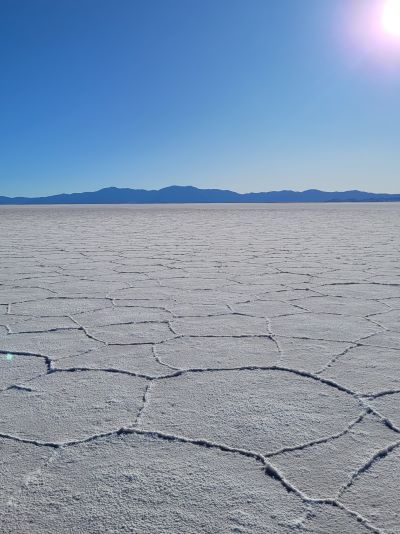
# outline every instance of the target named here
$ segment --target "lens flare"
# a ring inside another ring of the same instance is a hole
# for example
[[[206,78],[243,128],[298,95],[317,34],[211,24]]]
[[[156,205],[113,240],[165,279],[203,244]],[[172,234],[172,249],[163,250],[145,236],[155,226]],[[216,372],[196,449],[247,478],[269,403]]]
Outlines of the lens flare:
[[[383,10],[382,15],[382,26],[385,32],[391,35],[400,37],[400,0],[386,0]]]

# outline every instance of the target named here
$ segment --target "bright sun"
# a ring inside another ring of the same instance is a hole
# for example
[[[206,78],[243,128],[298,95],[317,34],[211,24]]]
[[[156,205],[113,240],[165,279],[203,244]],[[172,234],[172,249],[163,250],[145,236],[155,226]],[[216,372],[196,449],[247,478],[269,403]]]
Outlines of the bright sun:
[[[383,11],[382,16],[382,25],[385,32],[391,35],[398,36],[400,37],[400,0],[386,0]]]

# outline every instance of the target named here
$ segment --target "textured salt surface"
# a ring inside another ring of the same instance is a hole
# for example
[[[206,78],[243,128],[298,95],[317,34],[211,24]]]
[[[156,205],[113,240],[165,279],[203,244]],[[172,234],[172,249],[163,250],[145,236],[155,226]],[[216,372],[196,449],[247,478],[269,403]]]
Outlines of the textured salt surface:
[[[135,533],[335,534],[400,533],[400,508],[398,481],[400,474],[400,205],[120,206],[0,207],[0,516],[1,532],[44,534],[80,532]]]

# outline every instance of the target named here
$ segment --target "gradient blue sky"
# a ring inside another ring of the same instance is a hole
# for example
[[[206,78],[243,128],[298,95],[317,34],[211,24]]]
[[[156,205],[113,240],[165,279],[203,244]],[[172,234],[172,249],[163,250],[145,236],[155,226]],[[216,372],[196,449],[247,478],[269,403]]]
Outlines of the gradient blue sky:
[[[317,188],[327,190],[359,189],[400,193],[400,39],[383,35],[379,19],[382,0],[0,0],[0,195],[38,195],[99,189],[108,186],[157,188],[173,184],[226,188],[242,191]]]

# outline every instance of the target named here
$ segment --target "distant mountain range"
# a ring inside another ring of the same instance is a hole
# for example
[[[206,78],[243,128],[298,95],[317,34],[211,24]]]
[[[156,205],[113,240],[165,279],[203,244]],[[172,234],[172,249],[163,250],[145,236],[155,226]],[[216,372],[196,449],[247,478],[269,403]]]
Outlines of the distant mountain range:
[[[200,189],[190,186],[172,186],[157,190],[148,190],[110,187],[93,192],[74,193],[32,198],[26,197],[10,197],[0,196],[0,205],[64,204],[144,204],[187,203],[278,203],[315,202],[389,202],[400,201],[400,194],[371,193],[355,190],[340,192],[328,192],[312,189],[301,192],[288,190],[242,194],[228,190],[212,189]]]

